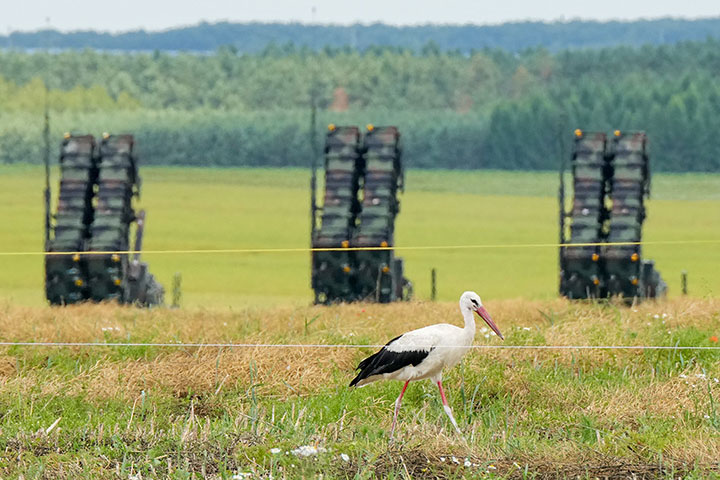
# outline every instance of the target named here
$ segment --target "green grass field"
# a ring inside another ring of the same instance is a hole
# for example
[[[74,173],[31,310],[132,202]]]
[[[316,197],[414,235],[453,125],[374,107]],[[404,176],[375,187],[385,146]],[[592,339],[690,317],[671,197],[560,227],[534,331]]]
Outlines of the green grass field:
[[[346,388],[357,364],[372,348],[211,348],[7,346],[0,348],[0,477],[25,479],[256,478],[487,478],[720,478],[717,453],[720,448],[720,354],[714,350],[472,350],[444,379],[462,434],[450,431],[433,384],[426,381],[411,385],[403,403],[396,444],[386,438],[399,382],[374,384],[357,391]],[[551,247],[512,248],[516,245],[557,242],[556,174],[544,173],[410,171],[396,230],[398,246],[500,245],[504,247],[401,251],[419,300],[407,303],[310,306],[309,253],[231,254],[147,254],[152,271],[169,287],[174,272],[183,272],[183,309],[141,309],[111,305],[82,305],[51,309],[43,303],[43,256],[0,256],[0,342],[210,342],[366,345],[384,342],[406,330],[443,321],[458,323],[457,296],[465,289],[478,290],[510,345],[599,345],[716,346],[720,330],[720,243],[648,245],[645,250],[669,281],[672,297],[630,308],[611,303],[571,302],[557,298],[557,248]],[[274,248],[309,247],[308,172],[303,170],[144,168],[141,205],[148,210],[146,250]],[[646,241],[720,240],[720,175],[657,175],[645,230]],[[42,252],[42,168],[13,165],[0,168],[0,252]],[[428,303],[430,268],[438,268],[440,301]],[[681,270],[689,271],[691,297],[678,296]],[[498,345],[501,340],[480,332],[475,344]],[[317,448],[308,458],[292,452],[302,446]]]
[[[439,299],[454,300],[464,289],[475,289],[487,298],[553,299],[557,290],[557,248],[510,248],[514,244],[551,244],[557,242],[557,177],[554,173],[478,171],[409,171],[396,228],[397,247],[464,245],[507,245],[503,248],[440,250],[400,250],[419,299],[430,297],[430,268],[438,268]],[[141,206],[149,211],[144,250],[275,248],[309,248],[309,171],[296,169],[212,169],[144,167]],[[235,308],[250,305],[306,304],[310,301],[309,252],[258,254],[147,254],[145,258],[162,283],[169,288],[174,272],[182,272],[184,306]],[[720,240],[720,175],[655,175],[644,232],[646,241]],[[40,252],[42,248],[42,192],[44,181],[41,166],[5,165],[0,170],[0,250],[4,252]],[[644,257],[655,259],[670,287],[671,295],[678,295],[681,270],[688,270],[691,294],[698,296],[716,295],[720,288],[720,243],[702,244],[647,245]],[[28,305],[43,304],[43,260],[41,256],[7,257],[1,257],[0,298]],[[51,185],[56,196],[57,179]]]

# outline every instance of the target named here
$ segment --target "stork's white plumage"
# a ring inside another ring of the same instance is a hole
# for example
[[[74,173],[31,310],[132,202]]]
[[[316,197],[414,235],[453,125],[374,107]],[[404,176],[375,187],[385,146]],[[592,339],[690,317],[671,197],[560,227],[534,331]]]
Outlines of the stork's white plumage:
[[[459,305],[465,324],[463,328],[448,324],[436,324],[408,332],[393,339],[379,351],[358,364],[359,374],[351,381],[350,386],[360,387],[381,379],[390,379],[406,381],[395,403],[394,415],[390,438],[393,436],[402,399],[410,381],[429,378],[438,385],[444,409],[459,434],[459,429],[446,398],[442,385],[442,369],[454,367],[469,349],[473,342],[476,329],[473,312],[477,313],[500,338],[504,339],[501,333],[484,307],[480,298],[475,292],[467,291],[461,295]]]

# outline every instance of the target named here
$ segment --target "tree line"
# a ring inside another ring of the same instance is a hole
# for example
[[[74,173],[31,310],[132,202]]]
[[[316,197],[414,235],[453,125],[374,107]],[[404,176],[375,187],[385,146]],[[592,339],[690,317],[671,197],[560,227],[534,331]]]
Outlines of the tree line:
[[[319,123],[396,124],[402,129],[408,165],[426,168],[554,169],[569,151],[572,130],[645,130],[650,136],[654,171],[720,171],[720,84],[715,77],[720,69],[720,41],[710,40],[638,48],[620,47],[554,53],[538,48],[516,53],[487,49],[467,55],[432,48],[418,54],[404,49],[379,48],[362,52],[340,48],[317,52],[295,47],[279,48],[250,56],[224,47],[211,55],[117,54],[94,52],[32,53],[0,52],[0,161],[40,161],[42,115],[47,100],[51,111],[54,139],[66,131],[122,130],[137,134],[147,164],[299,166],[310,164],[309,113],[312,98],[319,109]]]
[[[258,53],[272,45],[294,44],[319,51],[327,46],[347,47],[355,50],[364,51],[379,45],[408,49],[419,53],[429,42],[443,51],[457,51],[465,53],[484,48],[496,48],[516,52],[532,47],[543,46],[553,51],[574,48],[594,48],[619,45],[640,46],[646,44],[665,44],[716,37],[720,31],[720,18],[711,18],[691,20],[668,18],[649,20],[600,22],[596,21],[518,22],[495,25],[437,25],[395,26],[378,23],[367,25],[306,25],[298,23],[207,23],[155,32],[142,30],[114,34],[92,31],[80,31],[65,33],[49,29],[33,32],[13,32],[0,38],[0,48],[41,49],[81,49],[88,48],[121,51],[150,51],[157,50],[211,52],[220,47],[228,45],[243,53]]]

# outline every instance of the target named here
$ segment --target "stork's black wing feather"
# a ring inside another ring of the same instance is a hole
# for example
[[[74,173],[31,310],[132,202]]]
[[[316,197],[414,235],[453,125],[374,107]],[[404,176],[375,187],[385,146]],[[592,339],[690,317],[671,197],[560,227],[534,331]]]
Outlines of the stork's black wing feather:
[[[352,387],[362,380],[371,376],[394,372],[409,365],[416,366],[424,360],[432,350],[413,350],[398,352],[389,351],[387,347],[402,336],[402,335],[389,341],[381,350],[361,361],[357,368],[361,371],[351,382],[349,386]]]
[[[385,349],[389,345],[401,337],[401,335],[392,339],[380,350],[374,354],[362,360],[356,368],[358,370],[363,370],[367,368]]]

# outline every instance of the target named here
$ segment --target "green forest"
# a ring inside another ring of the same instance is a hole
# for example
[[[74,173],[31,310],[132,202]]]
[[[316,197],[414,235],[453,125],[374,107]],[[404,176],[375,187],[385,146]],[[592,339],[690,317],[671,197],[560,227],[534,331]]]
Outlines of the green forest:
[[[418,52],[397,47],[374,47],[361,51],[347,47],[327,47],[317,52],[303,47],[270,45],[259,53],[249,54],[224,46],[211,54],[169,53],[104,53],[92,50],[30,53],[12,50],[0,51],[0,162],[41,162],[43,147],[42,137],[44,105],[49,104],[53,146],[56,150],[63,132],[128,132],[136,135],[144,164],[228,166],[305,166],[311,162],[310,103],[314,97],[318,108],[318,139],[325,124],[396,124],[402,129],[407,166],[425,168],[554,170],[569,153],[573,130],[645,130],[650,138],[653,169],[668,171],[720,171],[720,81],[720,40],[710,39],[664,45],[552,51],[538,47],[516,53],[498,49],[484,49],[466,53],[447,51],[429,43]]]
[[[271,44],[280,45],[293,44],[318,50],[328,45],[350,47],[362,51],[381,45],[400,47],[419,52],[430,42],[443,51],[458,51],[466,53],[485,48],[497,48],[514,52],[542,45],[552,51],[574,48],[593,48],[623,45],[633,46],[669,44],[685,41],[702,41],[709,37],[718,37],[720,30],[720,17],[695,19],[665,18],[628,21],[596,21],[578,20],[547,22],[532,21],[503,23],[498,25],[440,25],[436,24],[399,26],[380,23],[344,25],[332,25],[289,23],[232,23],[228,22],[202,23],[159,31],[138,30],[118,33],[90,31],[62,32],[50,29],[33,32],[12,32],[7,35],[0,35],[0,48],[43,49],[80,49],[87,48],[120,51],[152,51],[156,50],[210,52],[228,44],[242,53],[259,53]]]

